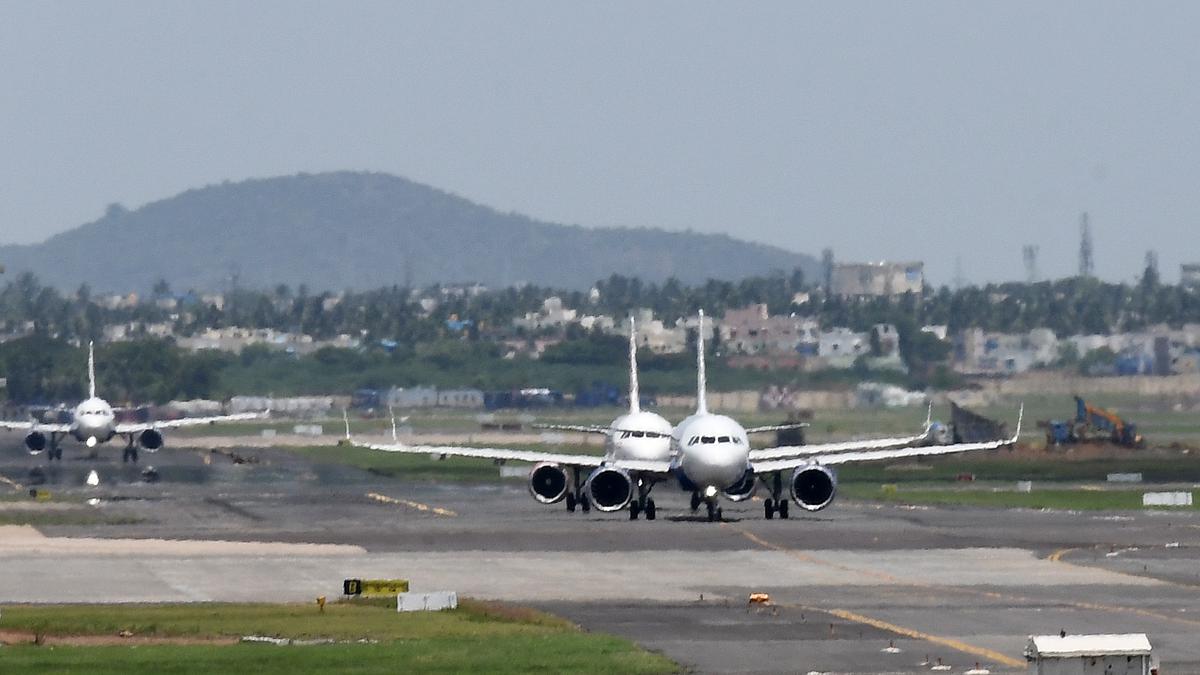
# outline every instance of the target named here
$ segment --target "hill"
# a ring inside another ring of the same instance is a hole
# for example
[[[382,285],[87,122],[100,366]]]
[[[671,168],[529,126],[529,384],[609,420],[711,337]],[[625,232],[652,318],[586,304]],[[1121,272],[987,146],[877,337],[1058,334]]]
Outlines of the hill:
[[[475,281],[494,286],[522,282],[566,288],[583,288],[614,273],[638,276],[647,281],[661,281],[673,276],[691,284],[710,278],[733,280],[778,269],[787,271],[799,265],[811,279],[818,266],[812,257],[724,236],[641,228],[588,228],[543,222],[513,213],[503,213],[428,186],[386,174],[340,172],[228,182],[188,191],[131,211],[115,205],[100,219],[55,236],[40,244],[0,246],[0,257],[12,276],[26,270],[67,291],[85,282],[100,291],[148,290],[160,277],[177,289],[222,290],[236,274],[239,285],[262,288],[306,284],[314,290],[381,287],[394,284]]]

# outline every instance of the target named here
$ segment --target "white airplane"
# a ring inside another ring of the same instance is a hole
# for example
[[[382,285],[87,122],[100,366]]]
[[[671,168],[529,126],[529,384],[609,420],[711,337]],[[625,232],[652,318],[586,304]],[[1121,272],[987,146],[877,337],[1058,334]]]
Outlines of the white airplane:
[[[105,400],[97,396],[93,344],[89,343],[88,363],[89,397],[74,408],[71,423],[43,423],[28,421],[0,421],[0,429],[27,431],[24,441],[30,454],[35,456],[48,449],[48,460],[63,459],[59,441],[68,435],[92,449],[116,436],[124,436],[127,441],[122,461],[138,462],[138,445],[149,452],[155,452],[163,446],[163,430],[197,425],[257,419],[269,416],[269,411],[262,413],[246,413],[143,423],[117,423],[113,407]]]
[[[569,493],[568,471],[576,478],[577,499],[604,512],[614,512],[630,506],[630,519],[636,519],[641,508],[653,504],[648,495],[656,483],[674,480],[684,490],[692,493],[692,510],[705,503],[709,521],[721,519],[720,497],[737,502],[751,498],[760,482],[771,494],[764,502],[765,518],[789,518],[788,494],[799,507],[812,513],[828,507],[834,499],[837,483],[835,465],[843,463],[950,454],[999,448],[1015,443],[1020,432],[1020,416],[1014,437],[989,442],[930,446],[930,425],[908,445],[895,446],[896,439],[750,450],[748,434],[757,428],[746,429],[731,418],[707,411],[702,311],[697,354],[697,410],[671,432],[669,454],[665,457],[616,456],[611,451],[602,456],[548,453],[515,449],[393,444],[355,443],[347,431],[347,438],[358,446],[379,451],[531,462],[530,491],[539,502],[554,503]],[[577,477],[590,471],[580,489]],[[646,508],[647,519],[654,518],[654,510]]]

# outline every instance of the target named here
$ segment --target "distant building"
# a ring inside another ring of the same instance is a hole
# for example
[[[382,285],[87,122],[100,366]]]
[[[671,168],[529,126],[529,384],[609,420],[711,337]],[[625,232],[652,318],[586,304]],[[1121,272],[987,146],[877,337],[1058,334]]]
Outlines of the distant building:
[[[1180,282],[1181,286],[1187,290],[1192,291],[1200,290],[1200,263],[1185,263],[1181,265],[1181,273]]]
[[[848,299],[882,297],[897,297],[909,292],[920,293],[924,288],[923,262],[879,262],[877,263],[840,263],[833,266],[831,277],[832,293],[837,296]]]
[[[767,304],[753,304],[744,308],[727,310],[718,327],[723,348],[729,354],[794,356],[800,353],[816,356],[819,340],[819,327],[815,319],[792,316],[769,316]]]

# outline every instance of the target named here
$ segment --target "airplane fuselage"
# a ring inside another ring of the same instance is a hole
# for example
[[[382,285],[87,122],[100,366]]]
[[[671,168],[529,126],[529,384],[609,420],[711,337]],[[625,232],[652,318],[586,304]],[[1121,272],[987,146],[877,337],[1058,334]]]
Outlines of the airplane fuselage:
[[[744,428],[734,420],[726,416],[707,413],[697,413],[683,420],[676,428],[672,437],[675,468],[683,482],[690,485],[697,491],[710,497],[717,492],[723,492],[742,480],[749,465],[749,440]]]
[[[640,460],[665,461],[670,459],[672,450],[672,425],[663,417],[655,413],[643,411],[625,413],[614,420],[606,437],[606,456],[618,460]]]
[[[97,397],[92,397],[80,403],[73,411],[73,424],[70,432],[72,436],[89,447],[94,447],[98,444],[106,442],[114,436],[116,427],[115,414],[109,402]]]

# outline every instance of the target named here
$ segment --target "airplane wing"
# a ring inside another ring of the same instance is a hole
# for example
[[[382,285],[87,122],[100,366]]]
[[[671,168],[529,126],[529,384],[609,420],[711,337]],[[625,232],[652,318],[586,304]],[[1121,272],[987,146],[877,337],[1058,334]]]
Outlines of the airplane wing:
[[[19,431],[27,431],[25,432],[37,431],[45,433],[68,433],[71,429],[71,424],[55,424],[40,423],[32,421],[18,421],[0,420],[0,430]]]
[[[831,454],[751,462],[754,473],[767,473],[792,469],[811,464],[833,465],[846,463],[955,454],[972,451],[989,450],[1010,446],[1016,443],[1020,435],[1023,412],[1022,406],[1014,435],[1009,438],[983,442],[917,447],[905,447],[885,449],[853,451]]]
[[[607,427],[592,425],[543,424],[534,424],[530,426],[535,429],[542,430],[588,433],[601,434],[606,434],[611,430]]]
[[[778,425],[774,425],[751,427],[745,428],[744,431],[748,434],[771,432],[800,429],[808,427],[812,425],[806,423],[791,423]]]
[[[613,466],[636,472],[665,474],[670,472],[671,464],[667,461],[639,460],[611,460],[601,456],[552,453],[539,451],[504,448],[486,448],[451,446],[411,445],[397,443],[387,444],[364,443],[350,440],[355,447],[387,452],[443,457],[463,457],[489,459],[497,461],[540,462],[547,462],[576,467],[598,467],[602,465]]]
[[[142,423],[120,423],[116,425],[115,430],[117,434],[137,433],[152,429],[157,430],[170,429],[219,423],[264,419],[269,416],[269,411],[202,417],[191,417],[174,420],[159,421]]]
[[[920,434],[906,437],[900,437],[840,442],[799,446],[782,446],[750,451],[749,458],[753,461],[764,461],[791,457],[821,455],[858,450],[874,450],[898,447],[907,447],[927,439],[928,429]]]
[[[750,461],[764,461],[791,457],[821,455],[848,451],[871,450],[911,446],[926,440],[933,425],[932,418],[932,403],[928,408],[924,427],[920,433],[912,436],[850,441],[800,446],[782,446],[749,451]]]

